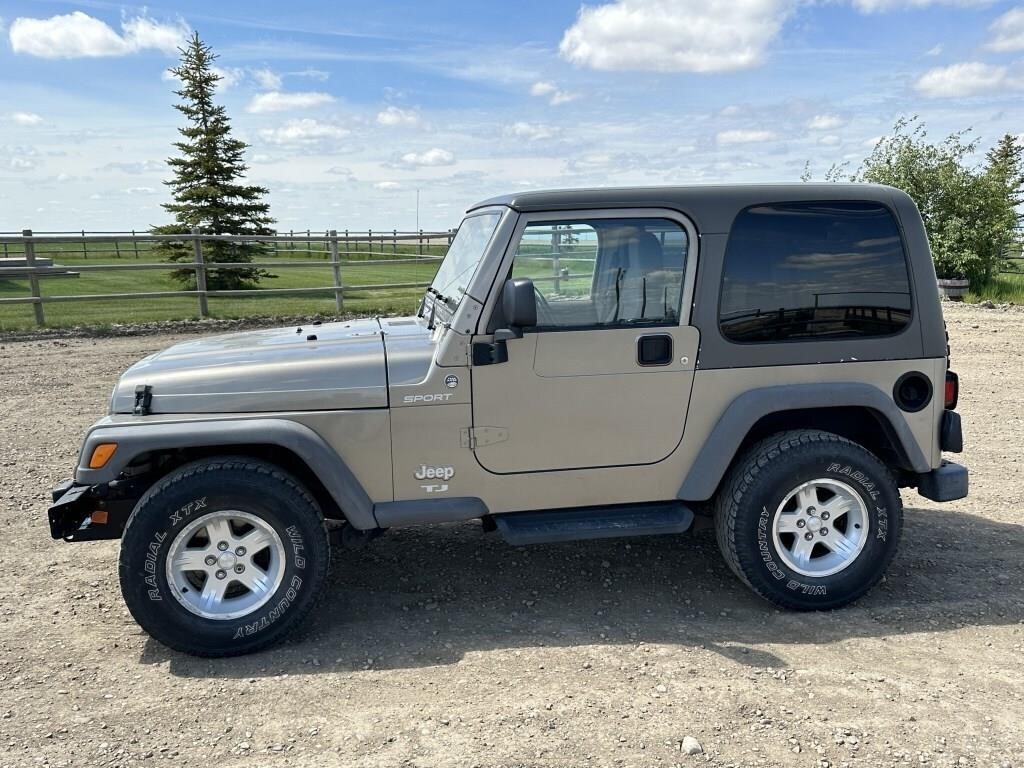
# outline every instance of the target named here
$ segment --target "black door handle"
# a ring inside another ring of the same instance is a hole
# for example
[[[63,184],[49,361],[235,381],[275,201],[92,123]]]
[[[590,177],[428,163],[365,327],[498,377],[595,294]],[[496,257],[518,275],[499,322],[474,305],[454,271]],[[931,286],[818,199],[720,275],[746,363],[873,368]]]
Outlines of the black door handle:
[[[662,366],[669,365],[673,358],[673,339],[669,334],[644,335],[638,339],[637,361],[640,366]]]

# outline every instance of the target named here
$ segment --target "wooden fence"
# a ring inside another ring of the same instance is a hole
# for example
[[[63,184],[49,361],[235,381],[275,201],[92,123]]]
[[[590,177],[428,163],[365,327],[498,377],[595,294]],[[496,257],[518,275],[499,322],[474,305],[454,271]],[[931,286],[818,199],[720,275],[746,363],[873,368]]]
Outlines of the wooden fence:
[[[28,295],[0,297],[0,304],[32,304],[37,326],[45,326],[45,306],[52,303],[105,300],[144,300],[168,297],[195,297],[199,317],[209,317],[208,297],[220,296],[260,296],[334,293],[337,311],[343,311],[345,291],[353,289],[344,282],[345,266],[386,265],[390,267],[440,261],[451,242],[455,231],[436,232],[362,231],[337,230],[253,236],[201,234],[197,229],[187,234],[160,235],[106,232],[58,232],[36,233],[28,229],[18,234],[0,232],[0,280],[28,279]],[[185,290],[47,295],[40,290],[40,279],[86,273],[127,270],[193,270],[196,288]],[[289,269],[322,268],[329,264],[333,278],[330,285],[311,287],[215,290],[207,288],[207,271],[258,268]],[[267,259],[248,262],[219,262],[206,260],[210,242],[258,244]],[[171,244],[191,248],[192,261],[154,261],[164,255],[157,248]],[[397,282],[354,286],[361,291],[426,287],[427,282]],[[57,262],[62,258],[76,257],[74,267],[63,268]],[[80,263],[94,259],[97,263]]]

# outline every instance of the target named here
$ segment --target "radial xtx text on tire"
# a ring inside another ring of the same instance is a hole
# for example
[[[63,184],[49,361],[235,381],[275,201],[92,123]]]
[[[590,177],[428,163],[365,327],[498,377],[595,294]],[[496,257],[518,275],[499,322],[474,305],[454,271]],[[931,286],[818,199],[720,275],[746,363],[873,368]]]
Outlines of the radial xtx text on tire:
[[[271,464],[240,457],[203,460],[182,466],[154,485],[139,501],[126,526],[120,553],[119,572],[122,594],[134,618],[152,636],[173,649],[204,656],[226,656],[251,652],[277,641],[295,627],[312,608],[325,579],[329,562],[328,540],[321,512],[312,496],[294,478]]]
[[[848,604],[865,594],[882,577],[898,546],[902,524],[902,504],[895,481],[887,468],[868,449],[839,436],[822,431],[800,430],[776,434],[756,444],[736,462],[719,494],[715,521],[719,545],[731,569],[758,594],[779,606],[800,610],[832,609]]]

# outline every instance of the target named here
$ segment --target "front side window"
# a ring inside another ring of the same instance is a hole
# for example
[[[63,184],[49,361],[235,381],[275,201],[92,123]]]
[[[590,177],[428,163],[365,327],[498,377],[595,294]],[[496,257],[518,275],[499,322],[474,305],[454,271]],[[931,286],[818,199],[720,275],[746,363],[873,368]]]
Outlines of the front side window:
[[[908,325],[911,318],[911,297],[906,259],[898,226],[891,212],[881,204],[866,202],[816,202],[761,205],[741,211],[733,225],[725,254],[719,312],[721,333],[734,342],[802,341],[894,335]]]
[[[524,230],[515,253],[511,278],[531,278],[537,291],[538,327],[544,329],[678,324],[684,276],[689,243],[686,231],[673,220],[654,218],[618,218],[567,220],[530,223]]]
[[[440,295],[453,308],[462,300],[501,218],[499,213],[487,213],[467,217],[461,224],[453,241],[431,284],[431,290],[435,295]]]

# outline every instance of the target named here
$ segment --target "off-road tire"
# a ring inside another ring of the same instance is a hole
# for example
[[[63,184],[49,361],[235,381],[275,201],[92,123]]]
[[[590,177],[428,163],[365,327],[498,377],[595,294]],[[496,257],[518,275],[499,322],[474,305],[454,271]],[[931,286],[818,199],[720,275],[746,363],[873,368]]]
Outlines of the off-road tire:
[[[171,649],[198,656],[219,657],[246,654],[276,643],[303,621],[316,602],[327,575],[330,557],[327,532],[320,508],[306,489],[293,477],[272,464],[244,457],[218,457],[185,464],[157,482],[138,502],[126,525],[119,556],[119,579],[123,597],[133,617],[148,634]],[[257,517],[277,533],[283,545],[283,577],[267,603],[238,618],[206,618],[189,611],[172,592],[165,563],[175,537],[200,516],[217,510],[239,510]]]
[[[779,607],[796,610],[824,610],[842,607],[863,596],[881,579],[897,550],[902,530],[902,502],[892,474],[876,456],[863,447],[840,436],[823,431],[801,430],[777,433],[757,443],[736,460],[716,498],[715,523],[718,544],[731,570],[757,594]],[[793,489],[816,478],[842,482],[860,495],[866,506],[869,529],[863,548],[847,567],[836,574],[818,577],[798,573],[786,565],[773,540],[772,529],[779,505]]]

